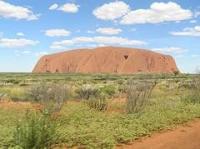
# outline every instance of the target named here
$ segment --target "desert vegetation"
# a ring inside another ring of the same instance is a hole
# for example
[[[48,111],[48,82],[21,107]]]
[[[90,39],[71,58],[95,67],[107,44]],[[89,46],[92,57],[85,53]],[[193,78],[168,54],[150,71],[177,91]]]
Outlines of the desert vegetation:
[[[127,84],[126,90],[127,94],[126,109],[128,113],[134,113],[138,112],[143,109],[145,105],[148,101],[156,84],[156,82],[143,81],[137,82],[133,80],[129,80]]]
[[[0,74],[0,148],[38,149],[51,148],[71,148],[75,147],[84,148],[113,148],[117,145],[127,143],[139,138],[161,130],[171,128],[179,124],[183,123],[200,116],[200,79],[198,75],[172,74],[146,74],[124,75],[94,74]]]
[[[55,123],[47,111],[43,111],[42,113],[36,112],[35,111],[33,112],[27,111],[22,121],[19,121],[16,125],[15,131],[13,135],[13,141],[15,148],[16,146],[19,148],[26,149],[35,148],[39,149],[50,148],[53,143],[54,143],[55,131]]]

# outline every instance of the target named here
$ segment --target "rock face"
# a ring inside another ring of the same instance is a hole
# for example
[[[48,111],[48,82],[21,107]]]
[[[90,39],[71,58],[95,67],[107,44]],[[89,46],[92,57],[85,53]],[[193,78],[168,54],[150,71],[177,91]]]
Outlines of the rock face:
[[[130,74],[139,72],[158,73],[173,73],[179,71],[174,60],[171,56],[161,54],[150,51],[140,49],[112,47],[100,47],[102,48],[89,49],[85,49],[73,50],[65,52],[49,55],[43,56],[39,61],[35,67],[32,73],[47,73],[45,72],[54,73],[69,73],[67,72],[74,73],[109,73]]]

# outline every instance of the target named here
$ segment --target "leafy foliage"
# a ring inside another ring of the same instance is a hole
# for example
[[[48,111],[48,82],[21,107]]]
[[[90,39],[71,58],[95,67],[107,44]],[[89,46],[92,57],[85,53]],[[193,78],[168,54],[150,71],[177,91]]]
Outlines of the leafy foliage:
[[[54,122],[50,119],[50,116],[46,113],[38,114],[40,113],[32,112],[27,112],[27,113],[23,121],[19,122],[16,127],[16,130],[14,134],[14,141],[16,146],[18,146],[23,149],[41,149],[50,148],[50,147],[53,143],[54,140],[53,139],[55,136],[55,126]]]
[[[109,97],[115,96],[114,95],[116,92],[116,88],[112,85],[107,85],[105,86],[101,88],[100,87],[100,92],[104,94]]]

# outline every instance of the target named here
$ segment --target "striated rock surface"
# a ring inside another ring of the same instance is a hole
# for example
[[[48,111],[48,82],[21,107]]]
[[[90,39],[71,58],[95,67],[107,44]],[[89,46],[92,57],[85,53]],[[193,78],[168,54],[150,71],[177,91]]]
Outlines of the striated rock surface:
[[[178,71],[175,61],[171,56],[165,55],[150,51],[141,49],[128,48],[116,47],[99,47],[101,48],[89,49],[85,49],[73,50],[59,53],[50,55],[43,56],[38,62],[34,68],[33,73],[47,73],[45,72],[54,73],[110,73],[129,74],[141,72],[156,73],[172,73]]]

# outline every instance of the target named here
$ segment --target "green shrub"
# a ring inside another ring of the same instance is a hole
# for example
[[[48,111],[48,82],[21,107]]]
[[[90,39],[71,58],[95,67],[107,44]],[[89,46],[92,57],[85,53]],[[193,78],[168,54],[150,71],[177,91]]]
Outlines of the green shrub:
[[[18,122],[14,135],[14,142],[16,146],[18,146],[23,149],[45,149],[50,148],[50,146],[54,143],[55,131],[55,125],[53,120],[51,120],[50,115],[45,113],[27,112],[25,119],[20,122]]]
[[[146,81],[142,82],[137,82],[133,80],[129,80],[127,86],[126,90],[127,90],[126,108],[127,113],[133,113],[138,112],[143,109],[148,100],[151,95],[152,91],[156,84],[155,82],[150,82]]]
[[[3,94],[6,99],[7,97],[7,101],[9,99],[13,101],[23,101],[27,100],[27,95],[25,89],[21,87],[13,86],[11,87],[1,87],[0,90],[0,94]]]
[[[192,83],[193,84],[192,80],[185,80],[178,83],[178,88],[181,89],[192,89],[193,87]]]
[[[112,85],[107,85],[103,87],[100,89],[100,92],[108,96],[108,97],[112,97],[116,92],[116,88]]]
[[[78,98],[83,99],[89,100],[90,98],[94,97],[98,97],[100,93],[98,88],[92,86],[92,85],[86,84],[88,85],[83,85],[83,86],[76,90],[76,92],[78,96]]]
[[[68,99],[70,93],[70,89],[65,85],[52,83],[46,84],[48,83],[41,83],[37,85],[31,87],[28,94],[29,94],[29,98],[33,101],[41,103],[48,111],[49,112],[55,112],[60,111],[66,99]]]
[[[26,101],[27,99],[27,94],[24,88],[20,87],[13,87],[15,88],[11,88],[10,91],[9,95],[8,95],[11,100],[14,101]]]
[[[108,106],[108,104],[105,98],[103,97],[97,98],[93,97],[89,99],[90,100],[85,101],[88,106],[93,109],[95,109],[99,111],[106,111]]]
[[[175,76],[179,75],[181,73],[177,70],[173,72]]]
[[[106,93],[105,94],[106,90],[104,93],[101,89],[98,89],[98,88],[88,84],[86,85],[84,85],[80,88],[76,90],[76,92],[78,95],[78,97],[82,99],[90,108],[95,109],[99,111],[105,111],[107,108]]]
[[[121,79],[120,79],[118,81],[117,79],[117,83],[120,85],[123,85],[125,81]]]
[[[0,102],[6,100],[7,96],[8,95],[4,93],[0,93]]]
[[[41,102],[41,100],[43,100],[47,93],[47,91],[49,87],[46,83],[41,82],[39,83],[40,84],[32,85],[28,91],[28,95],[30,100],[34,102]]]
[[[8,79],[10,80],[6,80],[6,83],[12,84],[16,85],[20,83],[20,80],[12,79]]]
[[[189,83],[188,86],[190,87],[189,94],[184,97],[183,100],[188,103],[192,103],[196,104],[196,103],[200,104],[200,77],[196,77],[198,78],[194,78],[191,82],[187,82]]]

